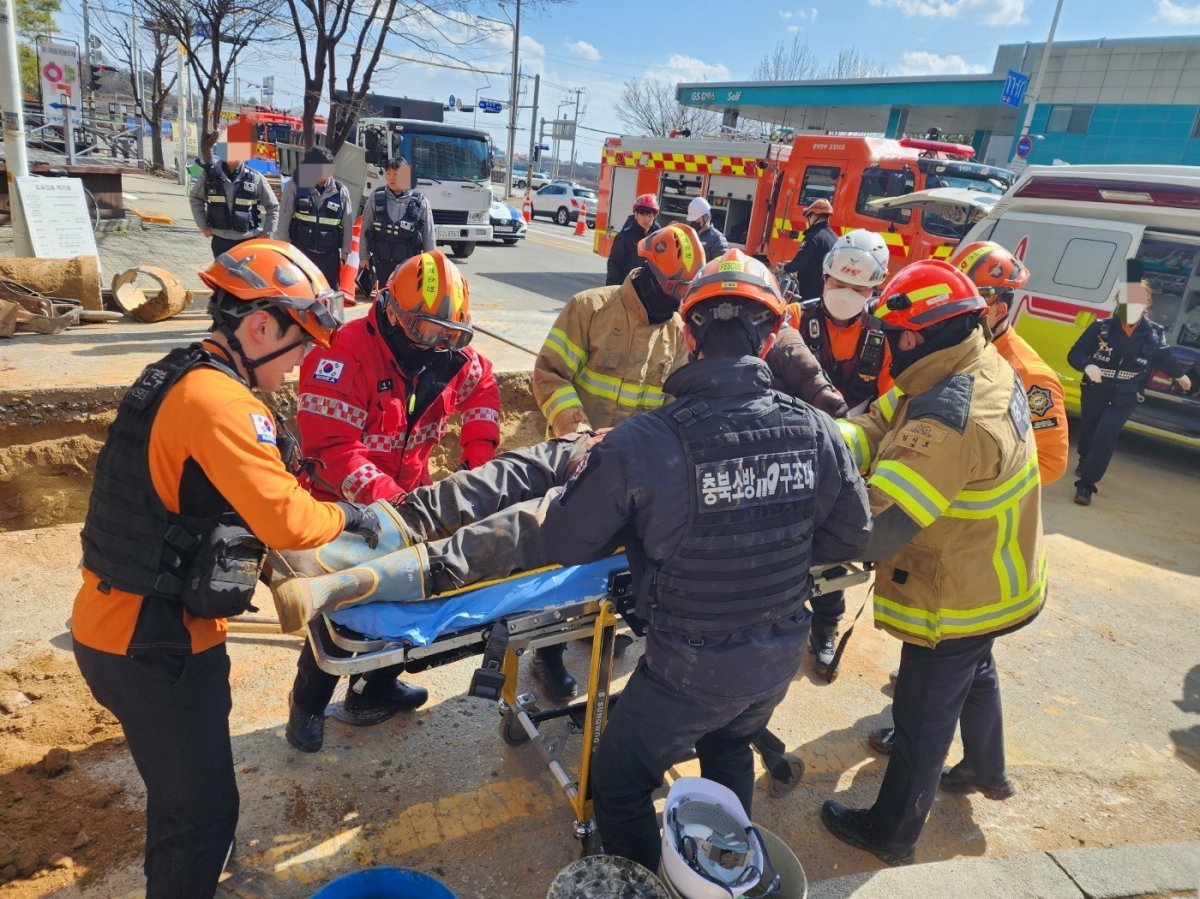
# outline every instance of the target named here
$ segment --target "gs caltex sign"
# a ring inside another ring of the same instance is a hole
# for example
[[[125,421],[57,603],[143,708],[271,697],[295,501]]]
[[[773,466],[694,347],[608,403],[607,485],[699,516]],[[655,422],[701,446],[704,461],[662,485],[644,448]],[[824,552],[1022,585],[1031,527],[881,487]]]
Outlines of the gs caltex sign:
[[[45,42],[39,45],[38,54],[43,109],[47,123],[63,123],[67,109],[78,109],[80,93],[77,50],[74,45]]]

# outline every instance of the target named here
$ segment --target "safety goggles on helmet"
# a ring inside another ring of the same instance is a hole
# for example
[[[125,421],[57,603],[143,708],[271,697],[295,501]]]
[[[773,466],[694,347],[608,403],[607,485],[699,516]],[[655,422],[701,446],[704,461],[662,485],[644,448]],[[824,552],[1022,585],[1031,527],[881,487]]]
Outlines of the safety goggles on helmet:
[[[389,289],[384,288],[379,297],[384,307],[392,310],[399,325],[410,340],[417,345],[436,350],[445,351],[465,348],[471,341],[474,333],[471,325],[451,322],[435,317],[402,309]]]
[[[291,318],[295,320],[311,341],[324,348],[328,348],[332,345],[337,331],[342,323],[341,311],[343,306],[341,292],[331,290],[323,292],[314,299],[304,299],[287,296],[276,297],[269,300],[271,304],[286,310]]]

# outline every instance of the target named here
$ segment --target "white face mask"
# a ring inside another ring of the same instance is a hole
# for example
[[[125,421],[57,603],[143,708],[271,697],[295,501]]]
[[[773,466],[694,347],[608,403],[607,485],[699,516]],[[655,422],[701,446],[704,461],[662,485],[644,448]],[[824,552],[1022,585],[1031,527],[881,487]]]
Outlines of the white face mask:
[[[1127,303],[1123,305],[1124,315],[1124,324],[1131,326],[1137,323],[1143,315],[1147,307],[1145,304],[1133,303]]]
[[[823,294],[823,303],[829,315],[836,319],[844,321],[854,318],[863,310],[868,298],[851,289],[838,287],[836,288],[827,288]]]

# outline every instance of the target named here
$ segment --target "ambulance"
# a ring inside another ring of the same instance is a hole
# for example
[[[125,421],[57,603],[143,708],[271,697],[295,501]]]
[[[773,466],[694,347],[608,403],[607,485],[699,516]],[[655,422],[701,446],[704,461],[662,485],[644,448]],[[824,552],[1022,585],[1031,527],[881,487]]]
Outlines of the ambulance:
[[[876,138],[824,134],[796,136],[790,144],[765,141],[727,141],[631,137],[607,138],[602,152],[597,220],[592,247],[597,254],[607,257],[614,238],[628,220],[635,196],[652,193],[660,199],[660,222],[685,221],[687,206],[694,197],[705,197],[712,206],[713,224],[731,243],[775,266],[793,259],[807,226],[800,211],[821,197],[833,203],[831,225],[842,234],[861,227],[880,233],[890,248],[892,271],[920,258],[947,258],[979,212],[962,212],[957,204],[943,204],[924,209],[885,207],[886,200],[931,190],[951,190],[999,198],[1016,179],[1011,171],[970,161],[975,151],[970,146],[933,140]]]
[[[967,242],[992,239],[1025,261],[1032,276],[1014,297],[1014,327],[1061,377],[1069,410],[1078,413],[1081,374],[1067,364],[1067,353],[1087,325],[1112,313],[1119,282],[1124,281],[1127,259],[1139,260],[1151,286],[1153,302],[1149,315],[1164,326],[1174,356],[1191,368],[1194,392],[1188,396],[1161,371],[1152,374],[1142,403],[1128,425],[1129,429],[1200,448],[1200,385],[1196,367],[1200,361],[1200,168],[1185,166],[1122,165],[1030,166],[1010,189],[963,238]]]

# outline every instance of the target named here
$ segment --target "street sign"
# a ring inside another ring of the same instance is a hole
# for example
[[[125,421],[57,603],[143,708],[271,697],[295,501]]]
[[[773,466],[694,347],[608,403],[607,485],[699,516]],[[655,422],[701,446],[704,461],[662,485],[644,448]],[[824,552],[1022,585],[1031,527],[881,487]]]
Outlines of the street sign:
[[[502,109],[502,105],[501,101],[494,100],[485,98],[481,98],[478,104],[479,111],[490,113],[499,113]]]
[[[1007,75],[1000,100],[1002,104],[1017,108],[1021,106],[1029,81],[1028,76],[1019,71],[1009,69]]]
[[[274,92],[273,88],[274,84],[274,76],[264,76],[262,80],[261,89],[261,98],[264,104],[268,105],[272,105]]]
[[[1031,153],[1033,146],[1033,141],[1030,136],[1026,135],[1020,138],[1017,144],[1016,150],[1017,156],[1021,159],[1027,159]]]
[[[452,109],[456,107],[456,100],[455,95],[451,94],[449,97],[447,105]]]
[[[549,152],[551,148],[550,149],[550,145],[538,144],[536,148],[537,149],[544,152]]]
[[[77,110],[76,106],[68,104],[56,103],[50,103],[49,107],[58,110],[70,109],[71,110]]]
[[[78,52],[74,45],[43,42],[38,46],[38,53],[43,109],[48,124],[58,124],[64,122],[65,116],[62,110],[76,108],[73,102],[79,91]]]

